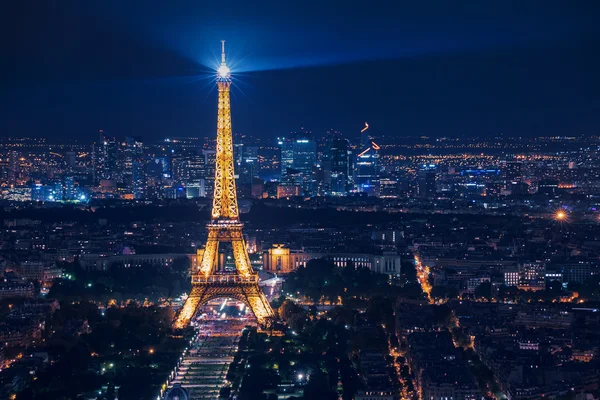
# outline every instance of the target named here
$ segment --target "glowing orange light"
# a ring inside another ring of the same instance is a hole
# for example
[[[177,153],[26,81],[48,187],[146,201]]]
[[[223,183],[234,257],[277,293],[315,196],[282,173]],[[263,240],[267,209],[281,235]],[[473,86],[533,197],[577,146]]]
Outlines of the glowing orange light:
[[[555,214],[555,219],[559,221],[565,220],[566,218],[566,214],[565,212],[561,210],[562,211],[557,211]]]

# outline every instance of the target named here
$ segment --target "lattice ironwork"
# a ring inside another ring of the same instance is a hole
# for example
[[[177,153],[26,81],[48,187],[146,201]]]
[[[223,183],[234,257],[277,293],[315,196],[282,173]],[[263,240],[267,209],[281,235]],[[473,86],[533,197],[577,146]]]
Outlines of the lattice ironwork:
[[[185,328],[197,312],[198,308],[215,298],[233,298],[246,304],[253,312],[259,323],[264,326],[269,325],[274,317],[274,313],[267,299],[258,285],[258,276],[251,266],[242,232],[243,225],[239,220],[239,214],[234,173],[232,129],[231,124],[230,95],[231,80],[225,60],[224,45],[223,41],[222,64],[218,71],[217,83],[219,92],[214,193],[211,221],[207,226],[208,238],[198,270],[193,272],[192,281],[193,288],[174,324],[175,328]],[[229,274],[217,274],[219,242],[229,242],[232,246],[236,272]]]

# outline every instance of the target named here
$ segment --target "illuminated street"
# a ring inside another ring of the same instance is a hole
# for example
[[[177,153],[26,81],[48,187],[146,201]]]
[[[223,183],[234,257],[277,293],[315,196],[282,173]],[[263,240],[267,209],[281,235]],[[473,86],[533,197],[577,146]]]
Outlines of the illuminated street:
[[[429,281],[429,277],[430,271],[429,267],[422,264],[419,257],[415,255],[414,259],[415,261],[415,265],[417,276],[418,281],[423,291],[427,296],[430,303],[433,303],[433,300],[430,295],[432,287]]]
[[[243,329],[248,325],[255,325],[254,320],[246,316],[246,306],[225,300],[221,303],[213,302],[202,310],[207,312],[201,314],[197,320],[196,335],[181,360],[173,375],[173,379],[169,382],[169,388],[178,383],[188,391],[191,399],[217,399],[220,389],[228,385],[226,378],[227,372],[237,350],[239,338]]]

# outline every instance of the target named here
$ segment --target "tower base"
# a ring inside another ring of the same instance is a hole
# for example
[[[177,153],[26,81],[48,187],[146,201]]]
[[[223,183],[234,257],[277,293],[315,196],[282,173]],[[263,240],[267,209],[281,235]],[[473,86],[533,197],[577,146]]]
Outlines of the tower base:
[[[194,277],[192,290],[184,305],[176,319],[173,328],[180,329],[187,327],[198,311],[198,309],[210,301],[219,298],[227,298],[234,299],[243,303],[251,309],[257,320],[259,325],[264,328],[270,327],[275,318],[273,311],[266,297],[261,289],[258,285],[258,275],[253,275],[247,278],[243,278],[236,274],[228,275],[214,275],[207,278]]]

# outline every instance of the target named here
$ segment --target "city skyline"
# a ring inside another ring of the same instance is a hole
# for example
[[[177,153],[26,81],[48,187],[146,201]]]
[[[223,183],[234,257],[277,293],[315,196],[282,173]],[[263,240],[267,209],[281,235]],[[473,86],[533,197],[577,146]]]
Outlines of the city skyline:
[[[9,53],[0,110],[0,135],[0,399],[21,400],[600,400],[600,180],[599,87],[600,53],[590,46],[600,42],[594,7],[574,2],[486,2],[397,4],[320,2],[247,4],[234,0],[209,7],[190,0],[175,3],[109,0],[96,2],[10,4],[9,11],[23,16],[0,26],[16,44]]]
[[[447,6],[432,12],[422,6],[381,4],[381,10],[349,6],[336,15],[332,4],[322,4],[320,17],[298,11],[294,5],[278,8],[258,4],[254,14],[266,13],[262,18],[245,17],[236,13],[225,15],[221,25],[211,30],[213,13],[187,2],[164,13],[151,1],[138,17],[138,24],[127,26],[125,17],[137,12],[135,4],[106,6],[73,5],[59,9],[44,3],[31,15],[19,5],[12,5],[7,14],[15,17],[3,40],[4,53],[12,60],[2,77],[4,106],[0,115],[2,136],[47,136],[73,139],[94,136],[99,128],[118,136],[142,135],[149,140],[172,136],[211,136],[216,121],[210,111],[214,105],[210,70],[218,59],[210,43],[228,40],[237,72],[233,130],[265,138],[276,137],[303,125],[317,133],[333,128],[350,137],[368,120],[378,133],[395,136],[483,136],[590,135],[597,134],[599,101],[597,94],[600,82],[594,71],[600,67],[600,58],[595,50],[600,40],[599,28],[593,23],[596,7],[531,2],[516,11],[498,2],[488,7],[469,3],[464,7],[472,14],[467,17]],[[302,20],[307,26],[330,17],[330,30],[316,24],[304,34]],[[28,21],[26,32],[16,23],[22,20]],[[385,15],[381,24],[377,23],[378,14]]]

